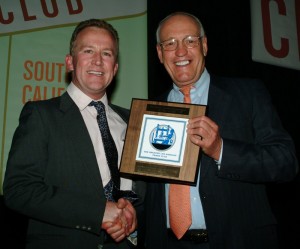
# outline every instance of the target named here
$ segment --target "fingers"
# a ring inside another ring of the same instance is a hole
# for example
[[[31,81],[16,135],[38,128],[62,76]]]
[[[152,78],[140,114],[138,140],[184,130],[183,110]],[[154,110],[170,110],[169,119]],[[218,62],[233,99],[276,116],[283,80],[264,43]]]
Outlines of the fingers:
[[[202,151],[209,156],[216,160],[219,160],[219,158],[221,150],[222,141],[221,137],[219,133],[219,128],[217,124],[209,118],[205,116],[200,116],[202,117],[198,117],[190,119],[188,124],[187,127],[187,132],[192,143],[193,143],[201,147]]]
[[[209,136],[214,134],[218,132],[219,129],[217,124],[209,118],[205,116],[201,116],[199,117],[193,118],[189,120],[188,125],[188,130],[193,131],[194,133],[199,135],[200,133],[202,136],[203,137],[208,138]]]
[[[124,224],[126,224],[126,232],[128,235],[133,232],[136,228],[137,224],[136,212],[133,206],[130,201],[126,200],[121,198],[122,199],[119,199],[118,203],[121,202],[122,204],[126,203],[126,204],[123,209],[122,215],[122,219],[126,219],[125,220]],[[118,207],[120,206],[119,204]]]
[[[122,222],[117,222],[113,223],[107,224],[108,223],[102,224],[102,228],[105,227],[107,227],[106,231],[109,235],[114,241],[118,242],[124,239],[127,235],[125,231],[125,227],[123,226]]]
[[[127,223],[127,228],[126,233],[127,231],[128,235],[135,231],[135,230],[137,226],[137,221],[136,214],[134,209],[132,210],[129,208],[124,208],[124,215],[126,219]]]
[[[101,227],[103,229],[117,242],[121,241],[123,239],[130,234],[136,230],[137,224],[136,212],[132,204],[128,200],[120,198],[117,203],[113,202],[107,202]]]
[[[115,222],[119,217],[122,211],[122,209],[119,209],[116,204],[115,202],[107,201],[106,204],[106,206],[103,218],[102,223],[109,222]]]
[[[106,230],[113,226],[113,223],[111,222],[104,222],[103,224],[102,222],[101,228],[105,230]]]
[[[120,198],[117,203],[117,207],[120,209],[121,209],[125,208],[128,204],[129,201],[123,198]]]

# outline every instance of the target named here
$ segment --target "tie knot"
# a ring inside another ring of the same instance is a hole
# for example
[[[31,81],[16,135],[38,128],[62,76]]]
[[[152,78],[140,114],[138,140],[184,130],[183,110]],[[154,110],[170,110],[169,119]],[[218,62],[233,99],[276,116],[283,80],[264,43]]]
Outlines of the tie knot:
[[[190,93],[190,89],[193,87],[191,85],[187,85],[182,87],[181,86],[180,91],[185,95],[189,95]]]
[[[192,87],[191,85],[188,85],[181,87],[179,90],[183,93],[184,97],[184,102],[187,103],[191,103],[190,92],[190,91]]]
[[[91,101],[89,104],[89,106],[94,106],[96,108],[97,112],[105,110],[105,105],[100,101]]]

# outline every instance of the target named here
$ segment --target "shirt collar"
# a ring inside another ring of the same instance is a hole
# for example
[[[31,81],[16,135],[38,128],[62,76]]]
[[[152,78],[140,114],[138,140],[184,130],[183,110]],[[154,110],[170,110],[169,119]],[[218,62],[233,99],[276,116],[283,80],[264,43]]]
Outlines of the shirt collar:
[[[201,104],[206,105],[207,103],[208,97],[208,93],[210,82],[210,76],[205,67],[204,70],[200,77],[198,81],[196,81],[192,88],[190,93],[192,102],[194,104]],[[171,99],[176,102],[177,101],[181,98],[182,94],[179,90],[179,86],[178,88],[173,82],[173,87],[174,95],[173,93]]]
[[[67,88],[67,92],[78,107],[80,111],[83,111],[89,104],[93,99],[88,96],[81,91],[72,81],[68,86]],[[99,101],[103,102],[107,110],[108,101],[106,93],[105,94],[102,98],[98,100],[94,100],[95,101]]]

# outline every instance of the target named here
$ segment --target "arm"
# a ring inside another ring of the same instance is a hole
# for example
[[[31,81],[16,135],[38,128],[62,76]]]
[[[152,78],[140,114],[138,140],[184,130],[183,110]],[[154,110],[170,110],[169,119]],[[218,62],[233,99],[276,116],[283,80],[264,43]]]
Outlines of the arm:
[[[233,180],[252,182],[282,182],[292,180],[296,175],[298,171],[298,163],[296,158],[294,144],[289,134],[285,131],[277,114],[271,102],[271,98],[263,85],[257,81],[246,82],[245,87],[241,86],[232,89],[231,99],[228,99],[228,106],[224,103],[215,107],[221,109],[225,118],[217,123],[208,117],[199,117],[191,119],[188,126],[188,133],[192,142],[200,146],[204,153],[215,160],[219,160],[221,144],[223,140],[223,150],[221,166],[217,176]]]
[[[105,212],[106,202],[101,185],[101,180],[94,153],[90,139],[80,113],[76,108],[70,109],[69,113],[64,114],[52,104],[47,103],[29,103],[25,105],[20,116],[19,125],[14,135],[7,165],[3,188],[5,201],[7,206],[31,218],[54,225],[88,231],[94,233],[100,234],[102,220]]]

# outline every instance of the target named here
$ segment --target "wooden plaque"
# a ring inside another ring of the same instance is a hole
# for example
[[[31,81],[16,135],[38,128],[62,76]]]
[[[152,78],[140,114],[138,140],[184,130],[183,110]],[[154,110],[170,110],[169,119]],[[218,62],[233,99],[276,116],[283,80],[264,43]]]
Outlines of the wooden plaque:
[[[186,126],[189,118],[205,115],[206,106],[190,104],[169,102],[150,101],[141,99],[132,99],[130,115],[121,161],[120,172],[124,174],[137,175],[169,179],[188,182],[194,182],[198,164],[199,147],[193,144],[188,138],[186,132]]]

